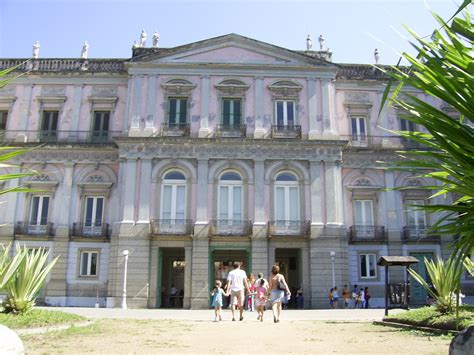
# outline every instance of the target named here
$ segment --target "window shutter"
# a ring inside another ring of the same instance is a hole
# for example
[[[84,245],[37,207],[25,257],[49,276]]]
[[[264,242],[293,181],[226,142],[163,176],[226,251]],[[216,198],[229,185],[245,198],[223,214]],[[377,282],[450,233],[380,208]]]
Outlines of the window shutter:
[[[176,124],[176,118],[177,104],[177,100],[175,99],[170,99],[169,104],[169,119],[168,117],[169,122],[167,122],[171,125],[172,124]]]
[[[182,99],[178,100],[180,101],[179,119],[179,123],[182,124],[186,124],[187,110],[187,99]]]

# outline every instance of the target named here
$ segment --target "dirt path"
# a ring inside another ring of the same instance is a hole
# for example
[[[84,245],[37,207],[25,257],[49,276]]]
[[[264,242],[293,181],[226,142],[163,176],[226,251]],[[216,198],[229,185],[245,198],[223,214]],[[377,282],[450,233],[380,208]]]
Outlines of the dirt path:
[[[373,325],[369,323],[339,323],[308,321],[284,321],[275,325],[269,317],[262,323],[250,318],[240,322],[223,321],[218,323],[206,321],[124,320],[101,320],[89,327],[73,329],[66,331],[23,337],[27,354],[42,354],[103,353],[110,354],[125,353],[130,354],[171,353],[175,354],[184,353],[296,353],[300,354],[329,353],[337,353],[352,354],[356,353],[375,354],[447,354],[450,339],[437,336],[427,336]]]

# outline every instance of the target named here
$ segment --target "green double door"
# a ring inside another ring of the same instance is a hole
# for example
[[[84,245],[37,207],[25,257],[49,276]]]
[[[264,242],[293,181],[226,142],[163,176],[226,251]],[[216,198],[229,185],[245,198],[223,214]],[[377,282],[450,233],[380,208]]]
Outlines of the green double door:
[[[429,252],[413,252],[409,254],[419,260],[419,263],[411,265],[411,268],[419,274],[429,283],[431,282],[424,263],[424,259],[433,260],[433,253]],[[416,281],[410,277],[410,288],[411,296],[410,303],[419,305],[426,304],[427,294],[426,290]]]

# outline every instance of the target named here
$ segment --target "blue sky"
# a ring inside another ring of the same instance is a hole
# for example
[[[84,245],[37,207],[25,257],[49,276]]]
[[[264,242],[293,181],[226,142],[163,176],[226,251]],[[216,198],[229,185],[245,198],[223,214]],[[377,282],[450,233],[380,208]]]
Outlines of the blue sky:
[[[333,61],[343,63],[373,63],[373,50],[378,47],[383,64],[395,64],[401,51],[410,51],[407,34],[402,25],[406,24],[420,34],[429,35],[436,24],[430,13],[430,9],[447,18],[454,13],[460,0],[305,0],[135,0],[0,0],[0,57],[13,58],[31,57],[33,43],[38,39],[41,45],[40,58],[79,57],[84,39],[90,43],[89,58],[126,58],[130,56],[133,41],[138,40],[142,27],[148,34],[147,45],[151,45],[151,35],[156,29],[160,34],[160,47],[171,47],[233,32],[265,42],[291,49],[304,50],[307,33],[312,35],[314,48],[318,48],[317,37],[322,33],[326,40],[325,44],[333,53]]]

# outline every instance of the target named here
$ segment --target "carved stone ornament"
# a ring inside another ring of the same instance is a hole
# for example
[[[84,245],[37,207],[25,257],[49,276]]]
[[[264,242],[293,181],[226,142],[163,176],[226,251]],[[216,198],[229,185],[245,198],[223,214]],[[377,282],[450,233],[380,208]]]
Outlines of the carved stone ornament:
[[[369,102],[369,94],[365,92],[345,92],[345,99],[346,101],[365,102]]]
[[[219,83],[215,85],[216,89],[223,95],[236,96],[243,96],[250,86],[241,81],[236,79],[227,79],[229,80],[224,80]]]
[[[96,174],[92,175],[88,176],[85,181],[87,183],[92,183],[105,182],[104,177],[100,175]]]
[[[37,175],[33,175],[35,176],[31,177],[30,181],[34,181],[47,182],[51,181],[51,179],[49,175],[47,174],[39,174]]]
[[[300,91],[301,91],[303,87],[301,84],[288,80],[283,80],[274,83],[268,86],[268,89],[272,92],[273,96],[278,97],[298,97]]]
[[[171,95],[186,95],[186,96],[190,95],[192,91],[196,86],[196,85],[184,79],[172,79],[161,85],[161,87],[165,90],[166,94]]]
[[[423,186],[423,184],[421,180],[417,179],[410,179],[406,181],[405,186],[416,187]]]
[[[64,96],[65,94],[65,87],[63,86],[43,86],[41,90],[41,95],[44,96]]]
[[[117,87],[103,87],[93,86],[92,89],[92,96],[104,97],[108,97],[117,96]]]
[[[357,179],[354,185],[357,186],[365,186],[363,187],[369,186],[373,186],[372,182],[368,179],[364,178],[359,178],[361,179]]]

